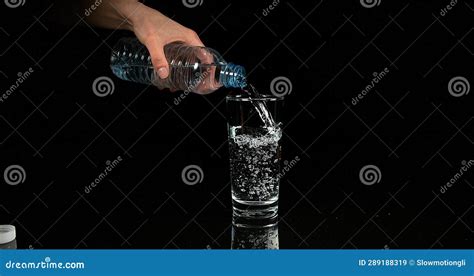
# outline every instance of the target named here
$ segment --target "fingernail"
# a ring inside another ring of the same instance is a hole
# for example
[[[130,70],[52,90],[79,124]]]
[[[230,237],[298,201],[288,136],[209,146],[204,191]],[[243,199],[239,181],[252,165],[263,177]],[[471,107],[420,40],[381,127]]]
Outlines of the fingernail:
[[[168,73],[168,69],[166,67],[162,67],[158,69],[158,74],[161,79],[163,79],[167,77]]]

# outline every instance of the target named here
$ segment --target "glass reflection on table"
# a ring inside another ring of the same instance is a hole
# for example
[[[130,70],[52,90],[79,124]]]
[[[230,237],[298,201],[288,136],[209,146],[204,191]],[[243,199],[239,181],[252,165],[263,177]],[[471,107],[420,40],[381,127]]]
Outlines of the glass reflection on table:
[[[8,243],[4,244],[0,244],[0,249],[17,249],[17,244],[16,239]]]
[[[278,224],[278,216],[270,219],[245,219],[234,215],[233,217],[231,249],[279,249]]]

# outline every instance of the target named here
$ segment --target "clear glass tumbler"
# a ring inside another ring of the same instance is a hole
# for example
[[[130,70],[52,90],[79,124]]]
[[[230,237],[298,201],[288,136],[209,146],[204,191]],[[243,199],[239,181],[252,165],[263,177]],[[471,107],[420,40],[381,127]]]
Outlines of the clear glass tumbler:
[[[227,99],[230,170],[232,196],[234,216],[250,218],[269,218],[277,216],[278,208],[280,173],[281,147],[280,142],[282,135],[280,116],[281,107],[284,99],[271,96],[250,97],[246,95],[228,95]]]

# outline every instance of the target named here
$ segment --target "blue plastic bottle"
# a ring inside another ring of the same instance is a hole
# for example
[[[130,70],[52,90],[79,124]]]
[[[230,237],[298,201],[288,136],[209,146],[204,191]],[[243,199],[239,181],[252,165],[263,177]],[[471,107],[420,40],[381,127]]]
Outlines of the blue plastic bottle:
[[[121,79],[146,84],[152,84],[156,86],[160,89],[167,88],[174,90],[179,90],[190,91],[202,94],[209,93],[223,86],[230,88],[242,88],[247,85],[245,69],[241,66],[225,62],[218,52],[208,47],[204,47],[190,46],[180,42],[176,42],[166,45],[164,49],[165,55],[169,64],[169,77],[161,80],[153,68],[149,53],[145,46],[139,42],[137,38],[121,38],[113,48],[111,59],[111,67],[114,74]]]

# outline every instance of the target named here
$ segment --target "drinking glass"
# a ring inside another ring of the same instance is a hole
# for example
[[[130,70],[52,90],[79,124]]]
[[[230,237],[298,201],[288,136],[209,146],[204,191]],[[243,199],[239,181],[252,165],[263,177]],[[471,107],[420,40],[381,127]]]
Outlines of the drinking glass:
[[[231,186],[234,215],[239,217],[260,218],[268,218],[275,217],[278,213],[281,149],[280,141],[282,136],[280,112],[284,99],[266,95],[255,97],[240,94],[238,95],[230,95],[226,97],[228,116],[228,128]]]

